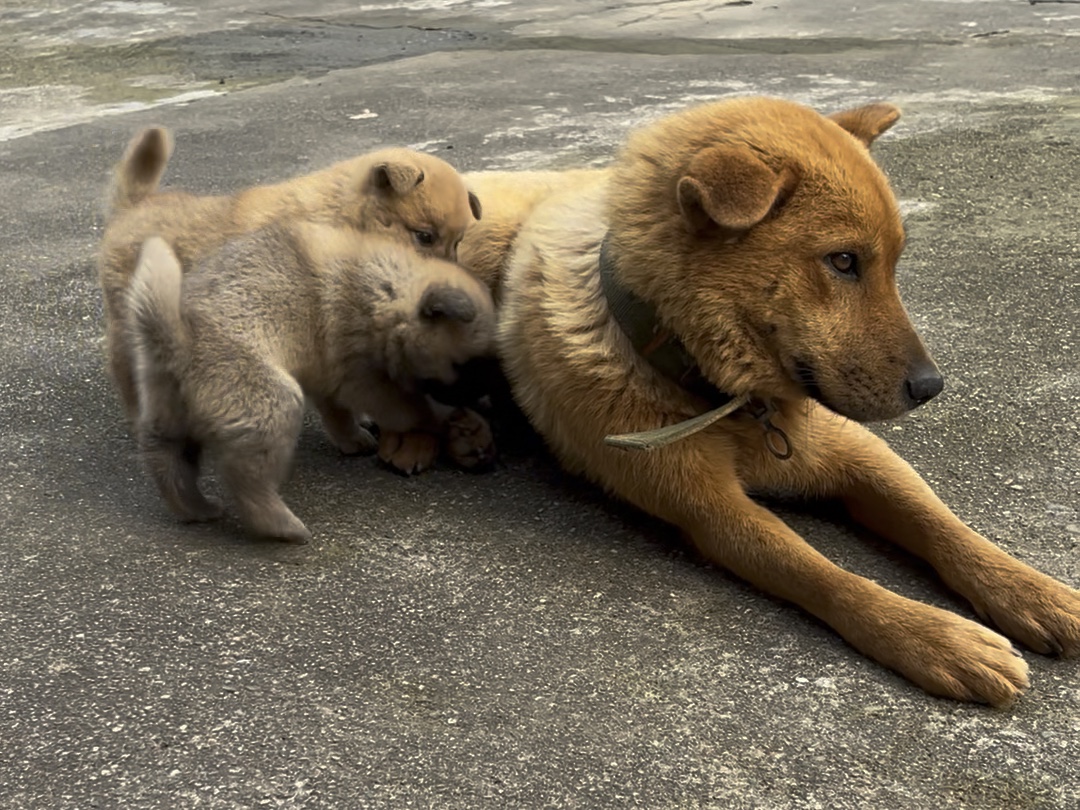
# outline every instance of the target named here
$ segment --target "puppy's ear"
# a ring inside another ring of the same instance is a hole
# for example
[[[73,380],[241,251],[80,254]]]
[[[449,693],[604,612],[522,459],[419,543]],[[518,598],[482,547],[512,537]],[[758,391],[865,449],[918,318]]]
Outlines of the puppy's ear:
[[[893,126],[899,119],[901,114],[899,109],[891,104],[881,102],[847,110],[840,111],[826,116],[869,147],[875,139]]]
[[[713,223],[728,231],[745,231],[762,220],[778,202],[791,178],[787,172],[778,173],[764,163],[745,145],[730,144],[711,147],[701,151],[691,161],[687,174],[680,179],[677,189],[679,207],[692,231],[701,231]]]
[[[419,167],[406,163],[380,163],[373,168],[371,177],[374,187],[381,190],[392,190],[398,194],[403,194],[413,189],[424,180],[424,173]]]
[[[473,215],[476,220],[480,220],[482,215],[482,209],[480,201],[476,194],[470,191],[468,193],[469,206]]]
[[[470,324],[477,316],[477,306],[473,299],[463,290],[457,287],[443,284],[433,284],[425,290],[421,300],[419,310],[421,317],[430,320],[438,320],[443,318]]]

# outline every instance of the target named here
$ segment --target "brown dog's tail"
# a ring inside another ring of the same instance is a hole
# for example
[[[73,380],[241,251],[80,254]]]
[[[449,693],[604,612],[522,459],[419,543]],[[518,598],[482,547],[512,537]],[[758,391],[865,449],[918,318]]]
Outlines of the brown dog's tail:
[[[136,359],[136,376],[140,390],[145,393],[145,387],[177,380],[177,367],[185,362],[188,352],[188,332],[181,316],[182,265],[172,249],[162,238],[155,236],[147,239],[141,249],[138,262],[128,290],[128,325]]]
[[[164,127],[151,127],[141,131],[131,140],[122,158],[115,167],[109,198],[109,216],[136,205],[156,191],[173,149],[172,137]]]

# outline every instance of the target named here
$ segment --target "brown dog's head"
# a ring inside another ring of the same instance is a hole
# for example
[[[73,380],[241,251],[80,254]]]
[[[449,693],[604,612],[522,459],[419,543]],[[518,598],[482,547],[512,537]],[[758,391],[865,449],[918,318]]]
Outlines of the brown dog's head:
[[[468,225],[482,216],[479,198],[468,190],[458,172],[446,162],[434,156],[403,148],[390,148],[377,151],[341,165],[346,199],[342,205],[345,218],[362,230],[375,230],[403,244],[412,244],[423,254],[456,261],[457,248]]]
[[[943,380],[910,322],[895,286],[895,269],[906,240],[897,205],[885,177],[869,155],[868,145],[898,119],[899,111],[889,104],[875,104],[825,117],[801,105],[774,99],[746,98],[706,105],[658,122],[631,138],[615,169],[610,203],[612,248],[625,283],[651,303],[696,358],[704,373],[723,390],[779,399],[810,396],[840,414],[863,422],[894,417],[936,396]]]

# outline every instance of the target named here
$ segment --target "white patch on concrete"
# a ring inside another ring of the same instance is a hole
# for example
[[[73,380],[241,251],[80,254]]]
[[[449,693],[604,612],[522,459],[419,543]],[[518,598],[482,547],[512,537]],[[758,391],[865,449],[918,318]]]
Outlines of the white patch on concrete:
[[[444,144],[446,140],[428,140],[430,141],[415,142],[407,144],[407,148],[419,151],[424,151],[434,146]]]
[[[88,105],[83,100],[84,90],[78,87],[45,85],[36,87],[13,88],[0,90],[0,105],[8,120],[18,120],[18,124],[0,125],[0,142],[12,140],[36,133],[58,129],[98,118],[174,104],[182,105],[198,99],[221,95],[223,91],[207,90],[190,91],[149,102],[131,102],[101,105]]]
[[[1034,395],[1050,395],[1053,399],[1057,400],[1074,395],[1080,394],[1080,372],[1073,371],[1065,373],[1059,377],[1050,379],[1034,389]]]
[[[940,206],[936,203],[923,200],[907,199],[900,199],[898,202],[900,211],[902,216],[907,216],[924,214],[934,210]]]
[[[492,8],[511,4],[511,0],[478,0],[474,2],[467,0],[405,0],[405,2],[379,3],[373,4],[363,4],[356,7],[357,11],[411,11],[450,10],[463,5]]]
[[[365,108],[359,113],[347,116],[351,120],[359,120],[377,118],[379,113],[372,112],[370,109]]]
[[[147,16],[169,14],[182,11],[173,6],[158,2],[131,2],[123,0],[112,0],[108,2],[103,2],[95,5],[94,11],[105,13],[128,14]]]

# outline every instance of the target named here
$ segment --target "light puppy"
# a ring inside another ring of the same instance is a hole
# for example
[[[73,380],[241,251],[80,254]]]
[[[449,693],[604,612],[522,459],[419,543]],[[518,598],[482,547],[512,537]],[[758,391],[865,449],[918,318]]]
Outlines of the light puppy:
[[[939,393],[943,380],[910,322],[896,289],[895,270],[906,241],[896,199],[867,147],[900,117],[895,107],[878,103],[825,117],[796,103],[745,97],[696,107],[655,122],[633,135],[609,171],[473,175],[467,181],[484,197],[489,215],[466,235],[460,259],[500,289],[498,347],[516,399],[567,469],[587,476],[634,505],[679,527],[706,558],[829,623],[852,646],[937,695],[1007,706],[1028,686],[1027,665],[1003,635],[951,612],[902,597],[827,560],[751,494],[770,493],[842,500],[856,520],[931,563],[942,579],[1002,633],[1041,653],[1080,654],[1080,593],[1015,559],[964,524],[939,500],[919,475],[859,422],[896,417]],[[678,426],[685,437],[642,454],[610,442],[612,437]],[[695,433],[684,422],[710,411],[717,420]]]
[[[253,187],[228,196],[201,196],[175,190],[158,190],[174,144],[166,129],[153,126],[136,134],[115,169],[109,192],[108,221],[99,251],[99,278],[104,297],[108,367],[129,418],[134,419],[137,406],[131,352],[125,332],[126,293],[143,242],[150,236],[160,236],[171,246],[184,269],[220,248],[226,241],[276,221],[303,220],[324,222],[383,236],[428,255],[455,260],[457,246],[468,224],[481,216],[480,200],[467,189],[460,175],[443,159],[404,148],[383,149],[337,163],[323,170],[275,184]]]
[[[487,288],[458,265],[418,254],[391,240],[325,224],[273,225],[233,241],[184,274],[178,257],[160,236],[146,240],[126,297],[126,337],[133,351],[138,407],[136,430],[145,465],[170,508],[185,521],[216,518],[221,508],[203,495],[198,486],[199,460],[204,447],[215,452],[222,480],[247,528],[258,535],[306,543],[311,534],[280,498],[277,490],[286,477],[304,413],[305,396],[334,406],[330,418],[322,408],[328,433],[348,453],[359,440],[354,414],[369,413],[386,432],[442,434],[442,420],[422,391],[423,381],[454,382],[459,364],[493,351],[494,309]]]

